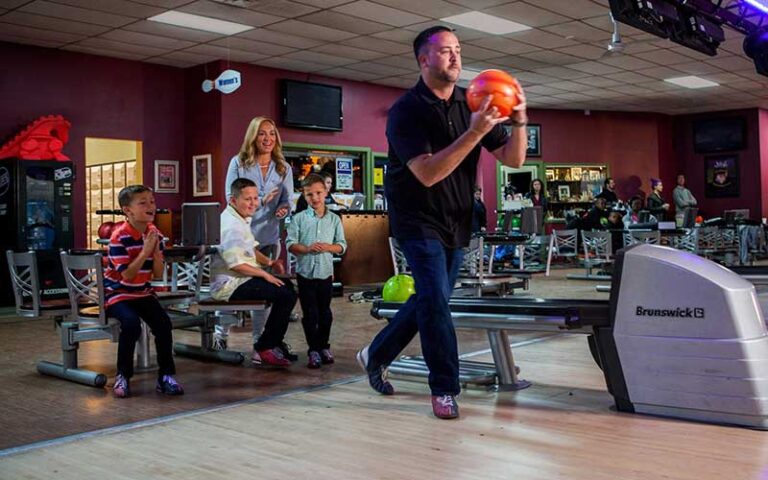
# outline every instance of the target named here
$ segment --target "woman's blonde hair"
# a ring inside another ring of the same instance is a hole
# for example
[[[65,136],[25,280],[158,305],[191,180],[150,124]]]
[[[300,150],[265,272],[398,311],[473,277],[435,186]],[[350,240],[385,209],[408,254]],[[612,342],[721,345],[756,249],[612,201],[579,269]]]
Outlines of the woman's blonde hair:
[[[288,165],[282,151],[282,143],[279,132],[274,121],[267,117],[254,117],[251,121],[246,131],[243,143],[238,155],[241,166],[248,168],[256,164],[256,158],[257,149],[256,144],[258,131],[263,122],[267,122],[275,128],[276,138],[275,146],[271,154],[272,161],[275,163],[275,168],[277,172],[281,177],[285,177],[288,169]]]

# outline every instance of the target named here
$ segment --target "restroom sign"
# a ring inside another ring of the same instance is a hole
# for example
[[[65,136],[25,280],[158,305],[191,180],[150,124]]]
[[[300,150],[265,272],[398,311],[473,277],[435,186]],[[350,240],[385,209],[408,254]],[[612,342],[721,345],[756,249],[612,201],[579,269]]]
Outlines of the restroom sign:
[[[353,190],[353,179],[352,166],[353,162],[351,158],[336,158],[336,190]]]

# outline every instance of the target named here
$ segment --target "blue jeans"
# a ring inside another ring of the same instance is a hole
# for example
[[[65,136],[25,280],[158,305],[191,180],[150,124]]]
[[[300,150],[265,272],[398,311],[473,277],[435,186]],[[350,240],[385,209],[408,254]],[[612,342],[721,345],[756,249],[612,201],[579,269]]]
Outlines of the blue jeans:
[[[449,301],[462,261],[464,252],[461,248],[453,249],[444,247],[440,241],[433,239],[419,239],[415,240],[397,239],[410,267],[415,281],[416,293],[403,305],[389,323],[374,339],[369,349],[369,367],[376,367],[390,364],[419,332],[422,351],[429,373],[429,385],[433,395],[457,395],[460,391],[457,341],[449,307]]]

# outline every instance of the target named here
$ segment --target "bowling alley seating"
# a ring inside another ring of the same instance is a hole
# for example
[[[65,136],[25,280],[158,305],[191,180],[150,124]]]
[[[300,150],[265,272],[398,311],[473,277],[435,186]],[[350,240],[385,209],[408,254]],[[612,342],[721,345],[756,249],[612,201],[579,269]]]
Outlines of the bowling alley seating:
[[[578,259],[578,253],[577,243],[578,237],[578,229],[569,229],[565,230],[554,230],[550,238],[545,276],[550,276],[551,262],[554,257],[559,257],[569,259]]]
[[[661,242],[661,233],[657,230],[652,231],[636,230],[624,231],[623,239],[624,247],[637,244],[650,244],[659,245]]]
[[[502,297],[514,292],[514,288],[520,288],[527,289],[529,276],[521,279],[513,273],[494,273],[493,269],[494,255],[494,247],[489,248],[490,253],[486,262],[486,253],[480,238],[474,236],[465,252],[463,263],[457,282],[457,286],[472,289],[476,297],[481,297],[485,293],[493,293]]]
[[[613,262],[613,258],[611,232],[603,230],[601,231],[588,231],[584,230],[581,232],[582,238],[582,244],[584,256],[583,263],[586,271],[584,275],[568,274],[567,279],[594,280],[611,280],[610,274],[606,273],[605,269],[610,267]],[[595,273],[594,269],[598,267],[602,268],[600,273]]]
[[[70,311],[69,299],[57,299],[43,300],[38,275],[37,257],[35,251],[19,253],[8,250],[6,254],[9,270],[11,276],[16,310],[17,315],[27,318],[51,318],[55,320],[56,324],[60,324]]]

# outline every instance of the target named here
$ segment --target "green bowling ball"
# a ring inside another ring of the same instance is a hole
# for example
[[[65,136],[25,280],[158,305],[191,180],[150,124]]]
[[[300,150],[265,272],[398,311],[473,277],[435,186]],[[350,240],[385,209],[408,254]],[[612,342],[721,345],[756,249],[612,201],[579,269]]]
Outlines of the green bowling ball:
[[[412,276],[403,274],[399,274],[388,279],[383,288],[382,297],[383,301],[402,303],[406,302],[411,295],[415,293],[415,283]]]

